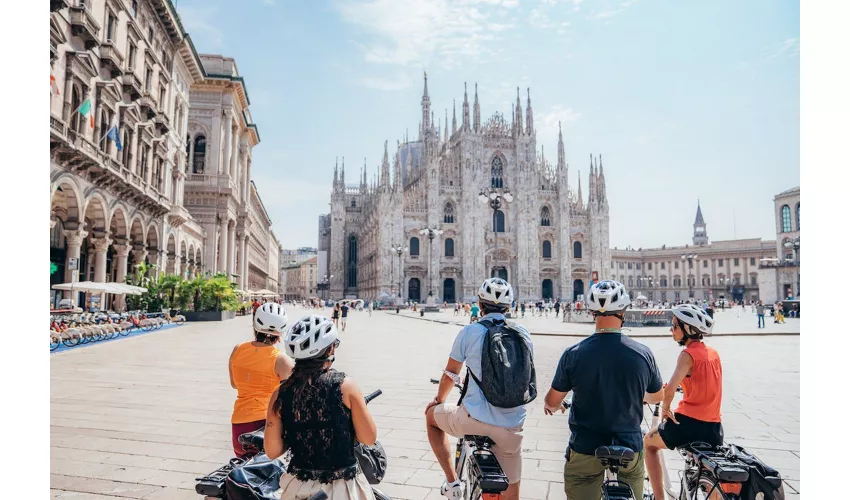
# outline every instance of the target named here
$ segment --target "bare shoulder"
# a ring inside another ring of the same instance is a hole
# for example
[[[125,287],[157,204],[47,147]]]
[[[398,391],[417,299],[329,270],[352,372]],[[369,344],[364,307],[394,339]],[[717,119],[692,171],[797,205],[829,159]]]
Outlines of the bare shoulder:
[[[678,363],[680,364],[689,365],[693,365],[693,358],[687,351],[683,350],[682,350],[678,358]]]

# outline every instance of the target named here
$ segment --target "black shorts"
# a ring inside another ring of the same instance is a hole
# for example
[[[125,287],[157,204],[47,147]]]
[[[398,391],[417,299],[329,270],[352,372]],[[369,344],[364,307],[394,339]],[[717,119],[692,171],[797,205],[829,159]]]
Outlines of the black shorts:
[[[721,423],[717,422],[707,422],[695,419],[679,413],[675,413],[675,417],[679,423],[678,425],[669,419],[662,423],[658,428],[659,434],[667,447],[672,449],[695,442],[704,442],[713,446],[721,446],[723,443],[723,428]]]

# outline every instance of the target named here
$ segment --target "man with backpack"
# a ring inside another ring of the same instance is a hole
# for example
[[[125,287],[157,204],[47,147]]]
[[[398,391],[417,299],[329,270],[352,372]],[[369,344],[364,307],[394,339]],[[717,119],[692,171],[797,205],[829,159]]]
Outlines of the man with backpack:
[[[491,278],[484,281],[478,292],[479,304],[484,315],[479,321],[462,328],[455,340],[436,396],[425,409],[428,438],[433,451],[445,474],[446,478],[440,493],[450,499],[464,498],[463,482],[456,474],[454,467],[454,454],[451,450],[447,434],[460,438],[467,434],[489,436],[495,444],[491,449],[508,480],[509,486],[503,496],[505,500],[518,500],[522,465],[521,447],[523,438],[523,426],[526,416],[526,405],[536,397],[536,379],[533,362],[533,351],[530,334],[523,326],[506,322],[505,315],[515,297],[511,285],[501,278]],[[459,405],[446,404],[446,400],[464,363],[468,366],[465,385]]]
[[[545,398],[544,412],[549,416],[562,409],[561,404],[569,392],[574,392],[569,417],[570,436],[564,471],[564,485],[566,496],[571,500],[599,500],[605,469],[594,455],[596,448],[605,445],[625,446],[635,451],[635,459],[619,471],[618,478],[630,486],[636,498],[643,498],[645,467],[641,423],[643,419],[643,402],[658,403],[662,401],[664,394],[661,376],[652,352],[648,347],[622,334],[621,330],[624,320],[624,312],[632,302],[622,283],[606,280],[594,284],[589,291],[586,305],[596,319],[596,329],[594,334],[565,350],[558,363],[552,385]]]

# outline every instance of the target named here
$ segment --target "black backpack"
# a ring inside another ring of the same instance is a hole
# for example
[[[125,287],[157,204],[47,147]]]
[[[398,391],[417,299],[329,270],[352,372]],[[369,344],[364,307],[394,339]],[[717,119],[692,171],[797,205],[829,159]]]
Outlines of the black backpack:
[[[730,444],[730,448],[729,455],[738,461],[746,465],[749,472],[749,477],[748,481],[744,483],[741,493],[741,500],[754,500],[762,498],[765,500],[784,500],[785,496],[783,484],[781,477],[778,471],[764,463],[755,456],[748,452],[743,448],[734,444]],[[760,492],[763,496],[761,497],[757,496]]]
[[[534,400],[537,395],[535,370],[530,343],[511,325],[500,319],[487,318],[478,322],[488,329],[483,341],[481,364],[482,377],[480,381],[468,368],[466,386],[470,375],[479,387],[488,403],[498,408],[513,408],[527,404]]]

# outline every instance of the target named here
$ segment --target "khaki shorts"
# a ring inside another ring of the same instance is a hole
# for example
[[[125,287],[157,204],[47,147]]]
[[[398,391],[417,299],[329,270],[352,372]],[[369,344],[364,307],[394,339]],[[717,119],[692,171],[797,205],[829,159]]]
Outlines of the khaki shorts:
[[[478,421],[471,417],[464,406],[450,405],[445,403],[434,407],[434,419],[438,428],[455,437],[460,438],[466,435],[479,435],[489,437],[496,445],[490,448],[508,479],[509,485],[520,481],[522,468],[521,447],[523,436],[521,427],[511,428],[498,427]]]
[[[567,498],[571,500],[598,500],[601,495],[601,489],[604,482],[605,469],[594,455],[581,454],[569,448],[569,459],[564,466],[564,488]],[[618,480],[625,482],[632,488],[635,498],[642,499],[643,497],[645,470],[644,451],[641,450],[627,467],[620,469],[618,476]]]

